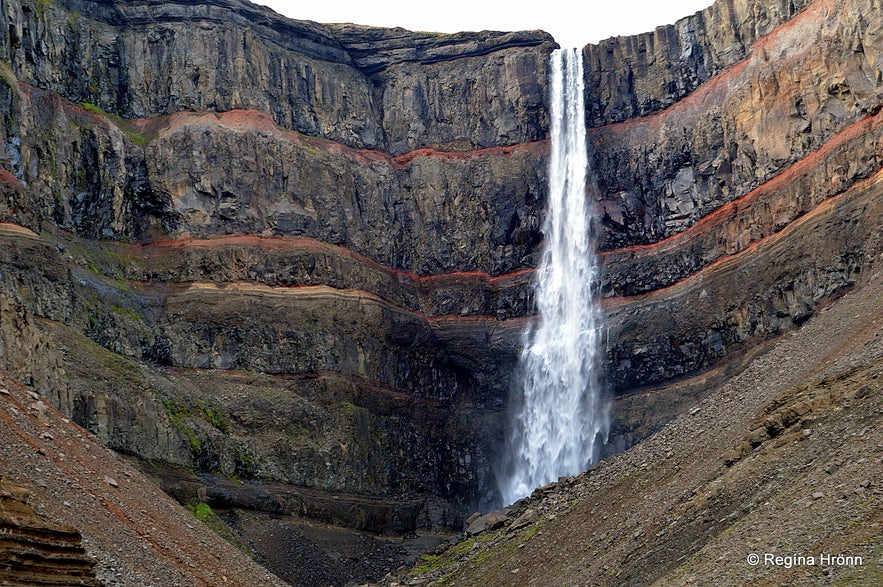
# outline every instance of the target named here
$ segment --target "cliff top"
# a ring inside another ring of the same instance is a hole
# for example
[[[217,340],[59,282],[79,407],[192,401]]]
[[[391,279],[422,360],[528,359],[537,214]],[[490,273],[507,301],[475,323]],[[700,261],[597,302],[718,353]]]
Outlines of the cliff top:
[[[316,59],[356,66],[371,75],[393,64],[405,62],[433,63],[465,57],[480,56],[511,47],[529,47],[555,42],[550,34],[543,31],[526,31],[504,32],[492,31],[447,33],[414,32],[399,28],[374,27],[351,24],[322,24],[311,21],[291,19],[268,8],[245,0],[203,0],[199,2],[146,0],[59,0],[65,9],[87,15],[91,18],[115,26],[153,26],[165,22],[198,22],[231,23],[238,26],[250,28],[265,39],[285,48]]]
[[[326,26],[332,31],[337,39],[353,57],[357,65],[367,73],[371,74],[397,63],[410,62],[429,64],[467,57],[481,56],[512,47],[531,47],[555,42],[552,36],[543,30],[506,32],[495,31],[461,32],[452,34],[410,31],[402,28],[382,28],[351,24],[331,24]]]

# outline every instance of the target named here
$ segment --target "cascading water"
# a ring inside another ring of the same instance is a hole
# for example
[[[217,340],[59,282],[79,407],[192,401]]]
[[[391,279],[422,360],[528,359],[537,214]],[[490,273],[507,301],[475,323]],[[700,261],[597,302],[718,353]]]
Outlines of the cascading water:
[[[551,55],[551,141],[548,206],[543,228],[544,250],[535,285],[538,322],[526,330],[520,364],[523,374],[521,402],[515,404],[516,412],[506,468],[499,476],[499,488],[505,503],[511,503],[560,476],[577,474],[598,459],[600,446],[606,439],[609,427],[609,407],[602,394],[596,367],[600,341],[593,295],[598,276],[591,221],[586,203],[588,160],[586,143],[582,55],[578,49],[558,49]]]

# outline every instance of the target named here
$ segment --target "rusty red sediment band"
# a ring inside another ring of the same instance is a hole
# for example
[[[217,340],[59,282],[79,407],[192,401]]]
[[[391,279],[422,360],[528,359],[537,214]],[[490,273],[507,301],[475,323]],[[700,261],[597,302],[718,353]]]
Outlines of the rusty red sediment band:
[[[188,237],[173,239],[160,239],[147,244],[137,245],[115,243],[114,246],[146,258],[163,254],[165,250],[207,249],[234,246],[248,246],[271,251],[300,251],[321,253],[350,259],[370,268],[413,283],[418,287],[431,287],[459,282],[485,282],[492,286],[499,284],[518,285],[524,277],[532,275],[536,269],[529,268],[503,274],[493,275],[483,271],[455,271],[441,274],[423,275],[385,265],[344,246],[330,244],[306,237],[267,237],[251,234],[235,234],[203,239]]]
[[[114,246],[149,255],[158,253],[163,249],[206,248],[233,245],[250,244],[271,249],[292,250],[302,246],[306,249],[323,250],[333,254],[341,254],[365,263],[391,275],[411,280],[419,287],[432,287],[436,285],[467,280],[507,286],[522,284],[535,272],[533,268],[497,276],[491,276],[483,272],[456,272],[438,275],[422,276],[384,266],[346,248],[299,237],[263,237],[255,235],[233,235],[212,239],[185,239],[168,240],[144,245],[114,244]],[[839,194],[828,198],[806,213],[789,223],[779,231],[751,243],[739,251],[729,255],[724,255],[696,272],[660,289],[629,296],[607,298],[601,301],[603,307],[613,307],[625,304],[637,298],[644,298],[681,286],[686,282],[697,279],[718,267],[754,250],[759,244],[777,241],[792,228],[835,204],[844,196],[882,178],[883,170],[879,170],[871,176],[854,184]],[[639,249],[646,257],[649,251],[660,250],[664,247],[672,248],[672,243],[684,238],[681,233],[658,243],[603,253],[602,258],[607,263],[612,263],[610,256]],[[489,319],[497,320],[492,316],[462,316],[456,315],[427,317],[421,312],[408,311],[431,321],[463,321]],[[873,123],[874,128],[883,123],[883,111],[876,118],[865,120],[842,132],[839,136],[849,133]],[[38,238],[33,232],[11,223],[0,223],[0,230],[15,232]],[[705,220],[709,218],[721,220],[729,216],[728,208],[721,213],[709,215]],[[314,288],[318,286],[290,286],[279,290],[289,289]],[[742,198],[757,194],[766,183]],[[696,231],[701,222],[684,232]],[[817,159],[821,157],[817,150],[811,157]],[[773,181],[785,182],[777,176]],[[245,283],[235,283],[240,289]],[[189,284],[178,284],[183,287]]]
[[[662,288],[629,296],[621,296],[606,298],[600,301],[603,307],[616,307],[623,306],[641,299],[647,299],[660,295],[664,292],[669,295],[672,290],[684,289],[692,283],[707,278],[707,274],[716,270],[737,263],[742,257],[751,253],[761,246],[771,245],[784,238],[804,224],[813,220],[821,214],[837,205],[856,191],[863,189],[875,183],[883,181],[883,167],[870,176],[855,183],[842,192],[826,199],[806,213],[795,219],[778,231],[751,243],[737,252],[723,256],[693,273]]]
[[[270,250],[308,250],[343,256],[398,278],[410,281],[420,288],[428,288],[460,282],[486,283],[489,287],[510,287],[524,284],[535,271],[531,268],[495,276],[479,271],[449,273],[423,276],[410,272],[389,267],[344,247],[301,237],[267,237],[245,234],[206,239],[185,238],[160,240],[144,245],[113,243],[113,246],[147,257],[161,253],[165,249],[209,248],[239,245],[253,246]],[[696,234],[708,231],[750,207],[764,196],[783,187],[796,177],[805,173],[819,164],[824,157],[846,142],[877,129],[883,124],[883,112],[868,117],[843,130],[818,149],[783,172],[740,198],[725,205],[701,219],[687,230],[652,244],[629,247],[600,253],[602,262],[608,266],[621,259],[644,257],[667,252],[692,239]],[[665,290],[701,274],[729,259],[753,249],[756,245],[783,233],[796,222],[806,218],[841,196],[879,177],[880,170],[870,177],[856,183],[840,194],[828,198],[801,216],[791,221],[779,231],[751,243],[739,251],[721,257],[694,273],[656,291]],[[11,223],[0,223],[0,229],[32,232]],[[603,305],[616,305],[615,298],[608,298]],[[652,294],[654,292],[645,292],[625,299]]]
[[[782,189],[798,177],[804,175],[821,164],[826,157],[843,144],[883,127],[883,111],[854,123],[838,133],[818,149],[746,194],[722,206],[702,218],[685,230],[655,243],[626,247],[599,253],[603,265],[611,265],[627,259],[644,258],[669,252],[691,241],[699,234],[708,232],[724,224],[771,194]],[[384,265],[340,245],[332,245],[302,237],[264,237],[256,235],[230,235],[207,239],[182,238],[156,241],[146,245],[135,245],[148,256],[165,248],[207,248],[234,245],[250,245],[271,250],[308,250],[346,257],[377,270],[408,280],[421,287],[431,287],[459,282],[485,282],[490,286],[507,287],[522,285],[536,270],[532,268],[523,269],[510,273],[495,275],[480,271],[462,271],[431,275],[422,275]],[[723,255],[719,259],[739,253]],[[795,222],[794,218],[785,227]]]
[[[793,164],[777,175],[740,197],[714,210],[683,231],[655,243],[625,247],[600,253],[603,263],[613,263],[624,258],[634,258],[645,257],[672,250],[690,240],[694,239],[697,234],[703,233],[723,224],[727,220],[748,209],[766,196],[785,187],[798,177],[806,174],[824,161],[821,161],[837,148],[852,140],[876,130],[883,126],[883,109],[879,113],[867,117],[847,127],[835,135],[819,148]]]

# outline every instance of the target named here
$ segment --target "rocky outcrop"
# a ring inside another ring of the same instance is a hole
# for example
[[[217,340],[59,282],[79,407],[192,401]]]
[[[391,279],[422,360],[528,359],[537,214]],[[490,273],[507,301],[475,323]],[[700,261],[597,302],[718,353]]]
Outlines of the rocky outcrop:
[[[883,174],[879,172],[841,196],[819,207],[776,235],[765,240],[736,258],[723,260],[672,287],[639,297],[628,303],[612,303],[609,307],[611,349],[613,380],[621,390],[692,374],[740,349],[805,322],[822,303],[860,281],[862,273],[879,258],[883,236],[878,221],[883,210],[878,204]]]
[[[602,242],[605,249],[655,242],[681,232],[709,214],[776,177],[829,142],[838,133],[878,111],[881,103],[881,50],[876,19],[867,20],[867,14],[880,12],[870,3],[856,0],[846,4],[817,1],[752,45],[751,51],[740,61],[713,78],[679,102],[657,114],[593,129],[591,136],[606,233]],[[847,167],[828,173],[827,181],[848,183],[867,176],[879,167],[875,150],[865,147],[851,154]],[[777,218],[772,225],[783,226],[790,218]],[[837,10],[838,18],[828,18],[832,10]],[[720,2],[715,5],[721,9],[731,3]]]
[[[36,390],[48,395],[59,404],[70,403],[67,393],[56,393],[67,388],[62,382],[66,377],[65,368],[54,351],[55,343],[40,331],[40,317],[52,318],[62,322],[72,319],[70,272],[58,259],[55,250],[29,229],[5,223],[0,228],[2,275],[0,284],[0,368],[9,371]]]
[[[14,170],[33,193],[46,193],[31,206],[41,217],[87,238],[150,239],[170,235],[261,234],[267,236],[301,236],[345,246],[390,267],[422,273],[480,270],[494,275],[532,264],[536,245],[540,239],[538,202],[545,182],[544,155],[539,143],[462,153],[415,152],[400,158],[311,139],[277,127],[267,116],[252,111],[199,116],[183,113],[166,119],[127,122],[111,118],[95,108],[66,105],[54,95],[32,90],[11,101],[9,109],[25,111],[7,142],[33,136],[16,155],[22,161]],[[474,197],[476,184],[480,186],[480,197]],[[451,221],[435,221],[446,214]]]
[[[776,27],[789,20],[811,4],[813,0],[724,0],[670,25],[659,26],[652,32],[632,36],[611,38],[585,48],[587,94],[587,120],[590,127],[599,127],[658,112],[677,102],[699,88],[703,83],[750,56],[755,42],[771,33]]]
[[[397,159],[372,152],[341,150],[281,131],[259,113],[239,112],[212,117],[178,116],[150,142],[147,152],[151,188],[171,203],[166,210],[181,231],[198,236],[231,233],[301,236],[348,247],[388,266],[420,273],[479,270],[497,274],[523,265],[539,238],[537,211],[533,209],[545,182],[545,172],[537,163],[543,160],[536,144],[462,154],[419,153]],[[187,160],[178,156],[184,149],[192,154]],[[482,187],[476,194],[473,184]]]
[[[829,199],[838,197],[878,172],[882,165],[875,144],[879,141],[883,116],[878,114],[863,119],[840,132],[814,153],[738,199],[717,209],[686,230],[666,239],[657,246],[637,246],[614,250],[602,254],[607,271],[602,288],[610,295],[634,295],[666,287],[719,260],[746,250],[753,245],[778,232],[802,216],[814,210]]]
[[[74,527],[51,523],[38,515],[28,503],[28,490],[8,482],[0,475],[0,580],[5,585],[98,586],[94,571],[95,561],[87,556],[81,544],[83,538]]]
[[[334,27],[336,37],[353,56],[356,63],[381,90],[379,104],[383,113],[383,125],[387,138],[386,149],[393,154],[401,154],[427,145],[425,136],[433,137],[432,145],[440,149],[456,151],[534,141],[544,138],[548,124],[545,106],[545,63],[553,38],[541,32],[435,34],[344,25]]]

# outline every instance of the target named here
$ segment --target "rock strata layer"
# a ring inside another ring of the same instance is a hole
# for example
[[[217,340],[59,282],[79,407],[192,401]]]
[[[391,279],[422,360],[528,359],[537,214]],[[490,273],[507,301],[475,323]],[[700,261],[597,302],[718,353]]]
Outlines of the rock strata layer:
[[[0,581],[3,585],[16,586],[23,585],[84,586],[95,587],[99,585],[94,572],[95,562],[87,556],[81,544],[82,538],[75,528],[52,523],[40,517],[28,503],[28,491],[24,488],[8,482],[0,475]]]

